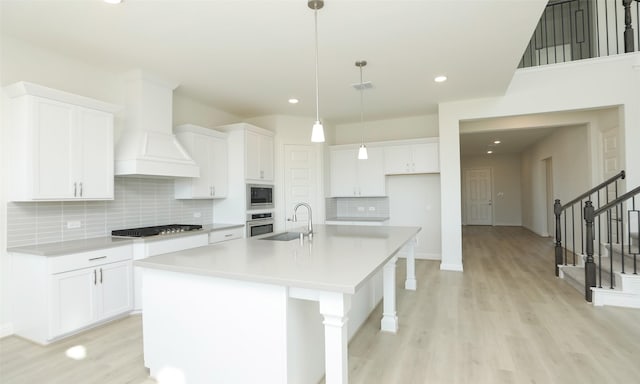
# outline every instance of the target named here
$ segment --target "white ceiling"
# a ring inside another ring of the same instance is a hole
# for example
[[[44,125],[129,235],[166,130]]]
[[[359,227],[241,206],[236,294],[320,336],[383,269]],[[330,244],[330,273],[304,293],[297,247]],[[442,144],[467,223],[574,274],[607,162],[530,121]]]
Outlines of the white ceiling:
[[[479,155],[487,155],[487,150],[492,150],[494,155],[511,154],[518,154],[533,144],[553,133],[557,126],[550,126],[522,129],[518,129],[464,133],[460,135],[460,150],[461,154],[466,156]],[[500,140],[500,144],[494,144],[495,140]]]
[[[178,92],[244,118],[272,114],[283,114],[314,117],[315,113],[313,12],[304,0],[259,0],[160,1],[126,0],[116,7],[97,0],[0,0],[0,28],[3,33],[117,73],[140,68],[179,84]],[[367,59],[363,80],[373,82],[374,88],[365,92],[365,117],[369,120],[433,113],[440,102],[500,95],[504,94],[547,0],[411,0],[326,0],[324,8],[318,12],[320,84],[320,118],[335,124],[357,121],[359,117],[359,93],[350,86],[359,81],[359,71],[354,62]],[[441,73],[449,77],[447,82],[438,85],[432,79]],[[286,103],[291,96],[301,99],[297,106]]]

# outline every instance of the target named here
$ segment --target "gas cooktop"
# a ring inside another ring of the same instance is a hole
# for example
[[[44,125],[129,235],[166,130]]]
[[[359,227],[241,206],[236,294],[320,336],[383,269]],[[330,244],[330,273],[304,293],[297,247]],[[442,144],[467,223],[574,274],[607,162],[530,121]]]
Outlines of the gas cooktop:
[[[133,237],[146,237],[150,236],[174,234],[184,232],[198,230],[202,229],[202,225],[174,224],[165,225],[135,228],[118,230],[112,230],[112,236]]]

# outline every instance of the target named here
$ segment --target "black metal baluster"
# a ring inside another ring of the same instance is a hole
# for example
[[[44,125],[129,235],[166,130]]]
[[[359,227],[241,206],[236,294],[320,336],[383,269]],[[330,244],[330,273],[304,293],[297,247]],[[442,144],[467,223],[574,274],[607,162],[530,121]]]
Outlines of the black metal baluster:
[[[613,251],[613,243],[612,238],[613,238],[612,234],[611,217],[612,216],[611,209],[607,210],[608,219],[609,245],[609,249],[610,271],[610,288],[613,289],[613,256],[614,258]]]
[[[575,254],[576,250],[575,243],[575,217],[574,210],[575,204],[571,206],[572,218],[572,241],[573,247],[572,245],[573,262],[573,266],[575,266]]]
[[[598,237],[597,235],[598,243],[598,279],[598,287],[602,289],[602,267],[601,269],[602,261],[602,252],[601,231],[602,231],[601,226],[601,217],[602,216],[598,215],[598,226],[597,224],[598,232]],[[597,200],[598,208],[600,208],[600,190],[598,190],[597,196]]]
[[[554,207],[555,223],[555,270],[556,276],[559,276],[559,265],[562,264],[562,249],[561,230],[560,217],[562,210],[561,204],[559,199],[555,199]]]
[[[619,232],[621,233],[620,239],[621,253],[621,273],[625,275],[624,254],[625,256],[624,243],[624,225],[623,216],[622,214],[619,220],[620,224]],[[619,211],[620,213],[624,211],[623,201],[622,203],[621,201]],[[618,206],[615,207],[618,208]]]
[[[594,230],[593,226],[594,220],[594,209],[591,201],[587,201],[584,208],[584,213],[586,228],[586,238],[587,236],[586,252],[587,258],[585,264],[585,298],[588,302],[592,302],[592,294],[591,287],[595,287],[595,278],[596,274],[593,253],[593,240]]]
[[[580,203],[581,207],[580,212],[580,235],[581,251],[581,255],[584,255],[584,240],[585,242],[584,235],[584,226],[581,224],[584,222],[583,213],[584,204],[583,206],[583,200],[581,200]],[[591,197],[590,195],[588,201],[591,201]]]
[[[567,238],[567,212],[565,209],[564,214],[564,228],[565,238]],[[567,260],[568,254],[567,256],[568,248],[565,244],[564,251],[564,263],[565,267],[567,264]]]

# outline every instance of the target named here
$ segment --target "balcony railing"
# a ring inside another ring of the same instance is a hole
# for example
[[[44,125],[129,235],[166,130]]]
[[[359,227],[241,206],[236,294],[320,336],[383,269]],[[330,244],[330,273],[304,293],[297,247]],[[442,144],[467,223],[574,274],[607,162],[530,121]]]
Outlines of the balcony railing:
[[[640,5],[639,0],[561,0],[549,2],[520,61],[519,68],[558,63],[619,54],[639,50],[640,34]]]

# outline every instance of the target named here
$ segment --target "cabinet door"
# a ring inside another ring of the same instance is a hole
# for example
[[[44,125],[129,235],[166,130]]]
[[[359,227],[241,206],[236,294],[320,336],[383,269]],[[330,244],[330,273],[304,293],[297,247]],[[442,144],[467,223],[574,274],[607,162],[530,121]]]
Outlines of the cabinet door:
[[[261,171],[260,160],[260,135],[254,132],[246,131],[245,158],[245,177],[248,179],[254,179],[259,180]]]
[[[395,146],[391,146],[385,147],[384,152],[385,174],[403,174],[411,172],[411,147],[408,145],[397,145]]]
[[[332,149],[330,153],[330,164],[331,196],[334,197],[352,197],[358,195],[357,176],[357,149]]]
[[[74,133],[74,106],[64,103],[37,97],[33,97],[33,112],[32,116],[34,127],[33,145],[34,171],[34,182],[33,198],[38,199],[73,198],[75,177],[73,162],[78,156],[74,151],[78,148]]]
[[[103,265],[97,268],[98,281],[97,300],[96,299],[98,320],[104,319],[118,315],[131,310],[133,308],[132,271],[132,265],[131,260]]]
[[[212,139],[210,154],[212,181],[213,192],[213,197],[222,198],[227,196],[228,184],[228,175],[227,144],[226,140],[218,139]]]
[[[214,144],[215,140],[207,136],[201,135],[192,135],[192,145],[187,150],[200,168],[200,177],[190,179],[192,188],[190,197],[197,198],[210,198],[212,193],[212,181],[213,177],[212,158],[212,150],[211,146]]]
[[[272,181],[274,178],[274,143],[273,138],[269,136],[261,135],[260,150],[260,178],[264,180]]]
[[[355,156],[353,157],[357,163],[358,167],[358,196],[385,196],[386,192],[386,188],[384,168],[384,152],[382,148],[370,147],[368,150],[368,160],[357,160]]]
[[[73,166],[78,168],[78,173],[74,181],[78,183],[75,197],[89,199],[113,199],[114,162],[113,153],[113,115],[101,111],[77,107],[77,118],[76,135],[79,147],[76,153],[80,153],[80,158],[74,160]]]
[[[439,147],[438,143],[425,143],[423,144],[418,144],[412,145],[413,169],[413,173],[435,173],[439,172]]]
[[[98,283],[96,269],[90,268],[52,275],[51,281],[52,289],[52,303],[51,314],[52,318],[50,334],[51,338],[73,331],[88,325],[95,321],[96,317],[95,308],[95,298],[94,294],[95,288]]]

